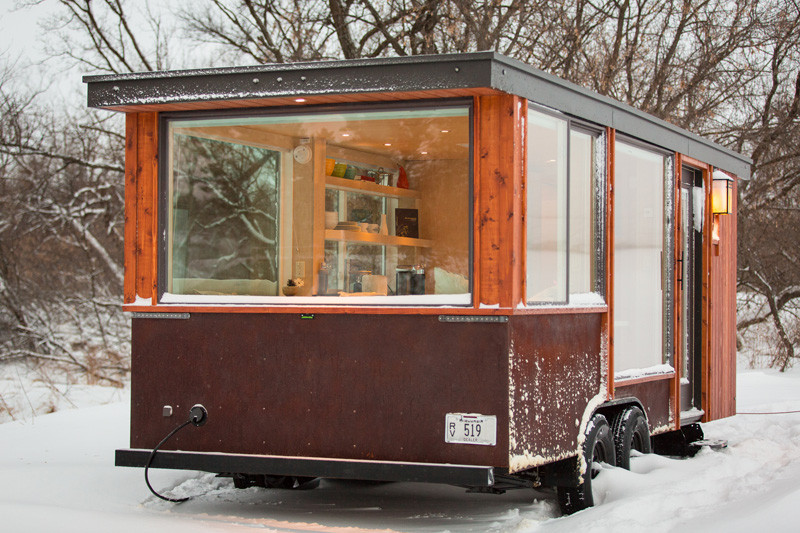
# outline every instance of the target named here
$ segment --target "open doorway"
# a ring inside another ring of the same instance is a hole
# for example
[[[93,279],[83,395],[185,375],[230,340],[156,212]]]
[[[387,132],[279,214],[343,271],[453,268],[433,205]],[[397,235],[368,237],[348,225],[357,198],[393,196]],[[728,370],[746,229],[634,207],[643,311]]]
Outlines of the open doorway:
[[[702,305],[702,282],[703,230],[705,199],[702,170],[683,165],[681,173],[681,250],[679,279],[681,287],[681,423],[690,423],[698,420],[702,416],[701,403]]]

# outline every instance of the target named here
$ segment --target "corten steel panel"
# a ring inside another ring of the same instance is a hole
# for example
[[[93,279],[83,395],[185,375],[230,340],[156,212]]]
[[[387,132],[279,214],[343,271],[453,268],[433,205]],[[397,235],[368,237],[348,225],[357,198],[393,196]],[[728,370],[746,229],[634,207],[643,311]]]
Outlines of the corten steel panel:
[[[316,315],[314,319],[301,319],[300,315],[195,314],[186,320],[137,318],[133,320],[133,351],[131,447],[151,448],[186,416],[191,405],[202,402],[210,413],[206,426],[184,430],[165,446],[169,449],[215,452],[505,466],[507,462],[508,387],[507,324],[480,323],[476,324],[440,323],[437,316],[391,315]],[[497,416],[497,446],[445,444],[445,414],[449,412],[471,412]],[[173,405],[176,414],[170,418],[162,418],[162,405]]]
[[[618,384],[615,389],[615,399],[636,398],[640,401],[645,409],[651,433],[659,433],[674,429],[670,422],[671,418],[670,401],[670,388],[672,384],[672,379],[662,379],[653,381],[628,385]]]
[[[607,395],[606,357],[601,346],[601,313],[590,314],[517,316],[511,318],[511,347],[509,353],[509,370],[511,379],[510,400],[510,462],[512,471],[518,471],[577,454],[577,440],[585,414],[591,410],[588,406],[593,399],[604,400]]]

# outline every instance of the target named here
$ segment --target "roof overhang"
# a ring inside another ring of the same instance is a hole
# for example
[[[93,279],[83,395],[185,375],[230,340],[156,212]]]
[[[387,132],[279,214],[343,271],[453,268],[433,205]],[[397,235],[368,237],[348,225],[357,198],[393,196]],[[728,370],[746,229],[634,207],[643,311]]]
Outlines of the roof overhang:
[[[742,178],[749,178],[752,161],[747,157],[636,109],[494,52],[472,53],[261,65],[257,66],[141,73],[83,77],[88,86],[88,106],[126,112],[138,111],[209,109],[294,105],[297,97],[307,98],[305,104],[344,101],[368,101],[474,95],[501,92],[518,95],[531,101],[620,132],[721,168]]]

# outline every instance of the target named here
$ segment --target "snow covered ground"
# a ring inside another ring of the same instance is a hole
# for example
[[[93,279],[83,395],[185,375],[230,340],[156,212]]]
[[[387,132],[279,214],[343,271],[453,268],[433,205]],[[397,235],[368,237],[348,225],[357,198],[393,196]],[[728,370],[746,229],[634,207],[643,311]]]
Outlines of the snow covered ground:
[[[152,471],[151,480],[155,487],[174,496],[194,496],[188,503],[176,505],[160,501],[147,492],[141,469],[114,468],[113,449],[127,446],[129,401],[123,390],[121,399],[107,405],[70,409],[0,425],[0,531],[50,532],[89,531],[153,532],[258,531],[298,532],[319,531],[354,533],[364,531],[511,531],[515,532],[630,531],[799,531],[796,514],[800,506],[800,414],[770,415],[743,415],[703,425],[708,438],[727,438],[730,447],[720,451],[704,450],[693,459],[680,460],[651,455],[634,458],[632,472],[611,468],[604,470],[594,483],[600,494],[600,506],[562,518],[552,494],[521,490],[499,496],[470,494],[453,487],[406,483],[369,485],[324,480],[317,490],[295,492],[254,488],[237,491],[230,480],[195,472]],[[738,375],[738,403],[740,412],[800,410],[800,371],[787,373],[747,370]]]

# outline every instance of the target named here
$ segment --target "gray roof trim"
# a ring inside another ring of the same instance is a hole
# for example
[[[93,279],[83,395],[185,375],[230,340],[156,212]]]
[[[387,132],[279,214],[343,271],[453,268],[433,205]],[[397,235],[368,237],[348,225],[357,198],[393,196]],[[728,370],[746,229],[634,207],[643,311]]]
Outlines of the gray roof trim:
[[[624,134],[691,157],[728,171],[741,178],[749,179],[752,162],[750,158],[614,99],[598,94],[572,83],[529,66],[519,61],[497,54],[493,63],[493,88],[521,96],[531,101],[595,123],[613,128]]]
[[[108,107],[239,99],[253,99],[277,97],[476,88],[490,88],[521,96],[529,100],[600,125],[614,128],[622,133],[692,157],[728,171],[742,178],[749,178],[752,161],[747,157],[629,106],[494,52],[474,53],[277,64],[255,66],[94,76],[86,76],[82,79],[88,86],[88,107]]]

